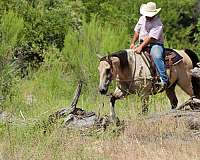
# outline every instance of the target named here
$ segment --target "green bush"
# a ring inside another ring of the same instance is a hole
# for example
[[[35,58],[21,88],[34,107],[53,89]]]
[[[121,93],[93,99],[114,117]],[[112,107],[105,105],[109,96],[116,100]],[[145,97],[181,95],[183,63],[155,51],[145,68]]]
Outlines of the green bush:
[[[17,72],[14,68],[14,63],[11,63],[11,59],[12,55],[10,55],[11,51],[16,45],[18,41],[19,38],[18,37],[20,34],[23,28],[23,19],[17,16],[14,12],[10,11],[9,12],[5,12],[1,19],[0,28],[0,73],[0,95],[2,95],[6,97],[8,95],[11,88],[15,80],[16,72]]]
[[[1,19],[0,26],[0,55],[1,57],[6,55],[9,49],[10,51],[16,45],[19,38],[19,34],[22,30],[24,26],[24,22],[22,18],[18,17],[14,12],[10,11],[9,12],[5,12]]]

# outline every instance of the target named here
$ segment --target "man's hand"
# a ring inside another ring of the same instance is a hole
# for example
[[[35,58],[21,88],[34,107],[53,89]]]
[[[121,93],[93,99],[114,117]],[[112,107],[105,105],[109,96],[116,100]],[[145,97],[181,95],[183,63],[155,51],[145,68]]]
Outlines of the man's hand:
[[[130,49],[135,49],[135,45],[136,44],[132,43],[131,42]]]
[[[135,49],[135,53],[140,54],[142,50],[142,48],[143,47],[139,46]]]

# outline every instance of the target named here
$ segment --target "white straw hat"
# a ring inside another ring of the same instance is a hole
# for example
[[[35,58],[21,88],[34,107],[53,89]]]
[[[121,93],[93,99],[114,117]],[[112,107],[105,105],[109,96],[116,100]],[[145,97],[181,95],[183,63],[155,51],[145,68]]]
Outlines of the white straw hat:
[[[140,8],[140,14],[144,15],[142,16],[152,17],[156,15],[160,12],[161,8],[156,9],[158,8],[156,8],[156,3],[152,2],[148,2],[147,4],[142,4]]]

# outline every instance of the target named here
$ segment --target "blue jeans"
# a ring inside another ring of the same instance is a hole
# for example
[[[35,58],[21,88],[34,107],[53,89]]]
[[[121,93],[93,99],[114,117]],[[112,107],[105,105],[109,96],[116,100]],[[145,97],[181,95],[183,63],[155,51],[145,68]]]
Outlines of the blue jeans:
[[[150,53],[153,59],[155,64],[160,77],[161,83],[166,84],[168,83],[168,77],[166,73],[166,69],[164,59],[165,55],[164,54],[164,46],[161,44],[153,44],[151,48]]]

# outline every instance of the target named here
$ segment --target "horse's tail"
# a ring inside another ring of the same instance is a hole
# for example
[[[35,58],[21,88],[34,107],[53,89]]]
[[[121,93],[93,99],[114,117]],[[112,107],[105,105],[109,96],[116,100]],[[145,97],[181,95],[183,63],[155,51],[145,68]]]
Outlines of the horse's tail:
[[[200,84],[199,79],[193,76],[192,77],[192,82],[194,94],[197,98],[200,98]],[[195,67],[197,67],[197,63],[199,62],[199,59],[196,53],[189,49],[186,49],[184,50],[187,55],[189,56],[192,61],[193,65],[193,69]]]

